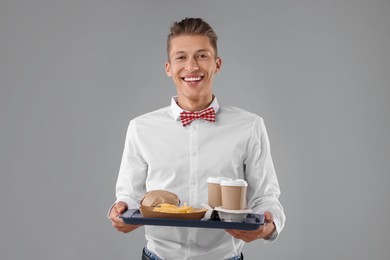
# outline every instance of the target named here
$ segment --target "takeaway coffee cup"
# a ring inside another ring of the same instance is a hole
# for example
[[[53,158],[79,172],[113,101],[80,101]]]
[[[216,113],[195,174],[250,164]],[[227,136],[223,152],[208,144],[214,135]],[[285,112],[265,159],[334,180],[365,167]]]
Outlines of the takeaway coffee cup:
[[[222,177],[210,177],[207,179],[208,185],[208,204],[213,208],[217,207],[222,206],[221,189],[220,183],[223,181],[230,181],[233,179]]]
[[[222,204],[222,208],[230,210],[241,210],[246,209],[247,205],[246,201],[246,197],[247,187],[248,185],[246,181],[241,179],[235,179],[237,180],[223,181],[220,183],[221,189]]]

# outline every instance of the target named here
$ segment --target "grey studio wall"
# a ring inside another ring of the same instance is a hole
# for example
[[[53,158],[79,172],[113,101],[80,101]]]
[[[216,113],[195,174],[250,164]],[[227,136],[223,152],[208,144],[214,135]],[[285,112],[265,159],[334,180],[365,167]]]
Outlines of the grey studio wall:
[[[245,259],[390,259],[388,242],[390,211],[389,203],[390,105],[390,1],[203,1],[94,1],[90,0],[50,1],[0,0],[0,198],[1,206],[0,237],[0,259],[140,259],[140,252],[145,243],[143,227],[129,234],[116,233],[106,218],[107,211],[114,199],[114,191],[127,125],[131,118],[168,105],[175,92],[173,84],[164,71],[166,35],[171,22],[187,16],[202,17],[210,23],[219,35],[219,50],[224,66],[215,83],[215,92],[222,105],[234,105],[261,115],[265,120],[271,143],[273,157],[282,191],[281,199],[287,216],[286,228],[275,243],[253,242],[245,245]]]

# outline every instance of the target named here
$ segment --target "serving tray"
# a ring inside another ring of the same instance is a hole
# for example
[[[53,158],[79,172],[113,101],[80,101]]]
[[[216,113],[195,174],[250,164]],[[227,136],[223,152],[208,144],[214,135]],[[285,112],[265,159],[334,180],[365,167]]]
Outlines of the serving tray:
[[[137,209],[129,209],[120,216],[126,224],[141,225],[170,226],[183,227],[209,228],[220,229],[227,229],[250,230],[254,230],[259,228],[259,226],[264,224],[264,214],[248,214],[246,218],[245,222],[221,222],[216,211],[213,211],[210,219],[192,220],[183,219],[163,218],[146,218],[142,216],[141,212]]]

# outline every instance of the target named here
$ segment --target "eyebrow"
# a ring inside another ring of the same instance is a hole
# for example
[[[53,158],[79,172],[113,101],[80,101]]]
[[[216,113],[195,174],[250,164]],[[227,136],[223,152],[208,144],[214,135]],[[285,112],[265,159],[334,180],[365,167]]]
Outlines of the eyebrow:
[[[196,53],[203,52],[207,52],[211,53],[209,50],[205,49],[200,49],[195,52]],[[187,53],[184,51],[178,51],[174,53],[174,55],[185,54]]]

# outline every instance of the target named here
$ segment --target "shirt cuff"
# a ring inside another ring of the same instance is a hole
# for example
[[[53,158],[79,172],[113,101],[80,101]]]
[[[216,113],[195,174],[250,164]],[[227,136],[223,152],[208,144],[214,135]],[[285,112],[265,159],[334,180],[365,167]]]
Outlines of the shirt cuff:
[[[279,234],[279,233],[276,228],[275,230],[269,237],[264,239],[265,242],[271,242],[275,241]]]
[[[282,225],[281,221],[276,215],[272,215],[274,216],[274,220],[273,222],[275,226],[275,230],[274,231],[268,238],[264,239],[264,242],[272,242],[276,240],[280,233],[283,228]]]
[[[116,203],[113,203],[109,209],[107,213],[107,218],[110,219],[110,213],[112,209]]]

